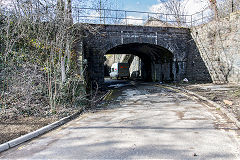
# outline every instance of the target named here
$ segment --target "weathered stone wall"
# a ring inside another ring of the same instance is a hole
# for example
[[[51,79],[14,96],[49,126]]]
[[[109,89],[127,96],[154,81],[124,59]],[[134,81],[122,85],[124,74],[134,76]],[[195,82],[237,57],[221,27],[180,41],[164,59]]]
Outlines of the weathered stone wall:
[[[137,76],[141,76],[141,61],[139,57],[135,56],[134,56],[129,69],[131,78],[134,78],[132,79],[139,77]]]
[[[234,13],[227,17],[218,21],[213,21],[207,24],[196,27],[192,29],[192,36],[197,45],[203,59],[207,67],[214,83],[225,83],[230,82],[239,83],[240,81],[240,22],[240,12],[237,13]]]
[[[154,81],[169,80],[176,81],[180,81],[187,77],[191,81],[212,81],[205,65],[202,60],[199,52],[194,41],[192,39],[189,29],[183,28],[159,27],[133,26],[106,25],[98,26],[92,26],[98,28],[98,32],[94,34],[86,30],[83,40],[83,49],[84,59],[87,59],[87,70],[86,78],[90,80],[93,84],[95,83],[102,84],[104,81],[104,54],[113,54],[134,54],[140,57],[147,67],[148,70],[141,74],[144,76],[150,78]],[[114,50],[113,49],[123,45],[127,45],[130,44],[135,44],[139,45],[135,53],[130,52],[134,45],[129,45],[132,47],[126,48],[120,48],[125,50],[124,51]],[[162,62],[161,57],[168,53],[172,54],[171,62]],[[147,71],[152,74],[148,75]],[[110,50],[114,52],[109,53]]]

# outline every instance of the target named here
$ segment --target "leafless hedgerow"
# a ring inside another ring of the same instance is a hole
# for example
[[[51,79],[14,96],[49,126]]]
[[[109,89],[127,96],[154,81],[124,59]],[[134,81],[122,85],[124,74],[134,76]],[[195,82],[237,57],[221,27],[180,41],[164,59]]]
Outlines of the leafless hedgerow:
[[[0,6],[0,83],[0,113],[2,118],[13,118],[20,115],[25,116],[47,116],[57,113],[60,117],[70,113],[86,104],[85,83],[83,77],[84,67],[79,73],[78,62],[79,56],[73,50],[73,43],[76,41],[74,33],[75,27],[72,12],[72,0],[13,0],[6,3],[2,0],[0,2],[6,4]],[[81,24],[79,28],[88,28],[92,33],[97,33],[98,28],[92,28],[88,25]],[[85,2],[81,0],[75,0],[76,4],[81,5]]]
[[[74,38],[71,32],[73,22],[71,14],[71,0],[66,1],[58,0],[56,4],[48,1],[30,0],[13,1],[12,7],[1,8],[0,26],[1,38],[0,78],[1,82],[0,113],[5,116],[28,115],[47,115],[63,111],[62,107],[68,107],[72,106],[79,107],[83,101],[84,94],[84,87],[83,78],[75,73],[74,66],[76,62],[72,57],[75,53],[71,49]]]

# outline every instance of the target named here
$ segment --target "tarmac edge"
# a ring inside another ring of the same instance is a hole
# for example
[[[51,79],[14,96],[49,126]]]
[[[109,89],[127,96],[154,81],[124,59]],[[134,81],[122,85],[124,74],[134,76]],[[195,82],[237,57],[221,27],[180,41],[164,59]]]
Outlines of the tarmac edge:
[[[208,99],[207,98],[200,95],[196,93],[183,88],[170,85],[162,85],[164,86],[175,89],[179,90],[183,92],[184,92],[189,95],[194,96],[199,99],[208,103],[209,104],[210,104],[218,109],[227,116],[230,120],[234,122],[239,129],[240,127],[240,122],[236,119],[234,115],[228,111],[220,105],[215,102],[212,101]]]
[[[53,123],[43,127],[35,131],[29,133],[17,138],[4,143],[0,145],[0,153],[16,146],[30,140],[46,133],[60,126],[65,124],[70,121],[74,119],[81,114],[84,110],[82,107],[79,111],[67,117],[65,117]]]

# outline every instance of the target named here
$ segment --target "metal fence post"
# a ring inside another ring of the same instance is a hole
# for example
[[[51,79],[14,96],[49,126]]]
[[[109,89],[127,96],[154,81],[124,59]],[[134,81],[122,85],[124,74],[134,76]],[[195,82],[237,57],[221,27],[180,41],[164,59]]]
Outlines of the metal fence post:
[[[115,11],[116,13],[116,23],[118,21],[118,17],[117,10]]]
[[[127,20],[127,11],[125,11],[125,19],[126,25],[128,25]]]
[[[194,15],[191,15],[191,29],[193,26],[193,19],[192,16]]]
[[[105,14],[106,10],[104,8],[104,24],[106,24],[106,12]]]
[[[78,23],[80,23],[79,16],[79,8],[77,11],[77,19]]]
[[[102,22],[102,11],[100,6],[100,15],[99,19],[100,21],[100,25]]]

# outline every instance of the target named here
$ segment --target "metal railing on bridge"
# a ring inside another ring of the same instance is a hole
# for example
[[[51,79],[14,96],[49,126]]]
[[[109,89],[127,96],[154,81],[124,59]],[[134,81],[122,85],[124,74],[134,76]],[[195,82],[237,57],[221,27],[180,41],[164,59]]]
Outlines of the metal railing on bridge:
[[[190,27],[206,23],[213,19],[213,14],[209,8],[207,8],[204,10],[191,15],[178,15],[174,14],[156,13],[152,12],[132,11],[121,10],[105,9],[84,8],[80,8],[74,7],[72,9],[74,22],[77,23],[84,23],[103,24],[126,25],[135,25],[154,26],[185,27]]]
[[[161,13],[152,12],[134,11],[121,10],[105,9],[83,8],[76,7],[72,7],[72,15],[74,23],[81,23],[100,24],[123,25],[130,25],[151,26],[155,26],[178,27],[191,27],[207,23],[212,20],[214,16],[210,8],[207,8],[199,12],[195,13],[191,15],[181,15]],[[42,21],[47,21],[52,20],[56,17],[55,8],[48,7],[46,11],[48,14],[44,15],[44,14],[40,15]],[[3,9],[0,11],[6,15],[16,14],[16,11],[9,9],[5,10]],[[24,15],[27,16],[28,13],[20,10],[19,13]],[[39,17],[39,15],[33,15],[35,13],[31,13],[32,17]],[[35,12],[37,14],[40,12]]]

